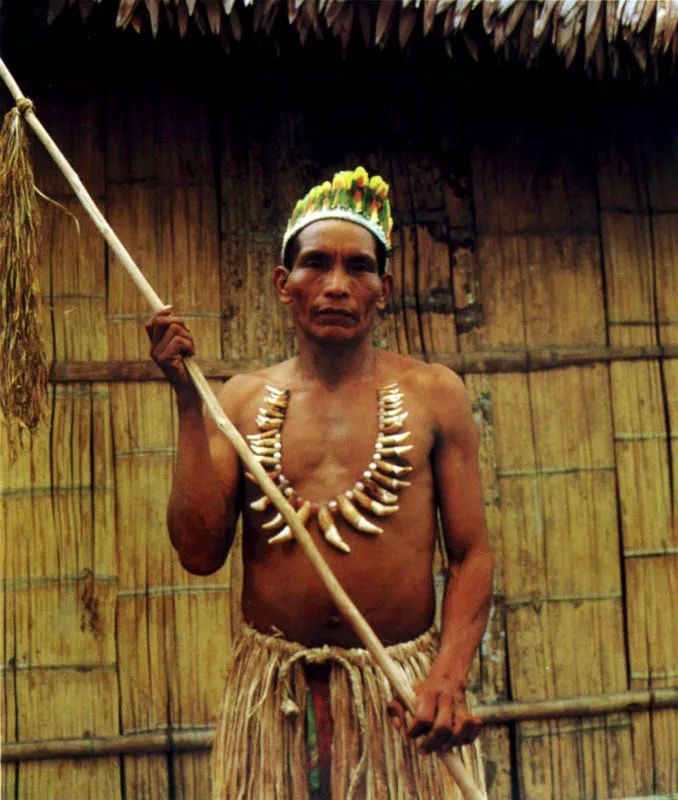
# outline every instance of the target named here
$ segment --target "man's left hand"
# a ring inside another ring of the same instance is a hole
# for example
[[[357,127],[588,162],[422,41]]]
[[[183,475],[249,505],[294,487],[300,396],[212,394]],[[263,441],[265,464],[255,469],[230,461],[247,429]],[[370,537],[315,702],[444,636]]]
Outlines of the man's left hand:
[[[405,732],[409,738],[419,739],[417,744],[422,754],[449,750],[453,747],[472,743],[478,735],[482,727],[482,721],[470,712],[466,701],[465,688],[450,680],[431,676],[413,688],[417,698],[415,714]],[[387,711],[397,729],[402,730],[405,725],[405,709],[399,701],[395,700],[389,704]]]

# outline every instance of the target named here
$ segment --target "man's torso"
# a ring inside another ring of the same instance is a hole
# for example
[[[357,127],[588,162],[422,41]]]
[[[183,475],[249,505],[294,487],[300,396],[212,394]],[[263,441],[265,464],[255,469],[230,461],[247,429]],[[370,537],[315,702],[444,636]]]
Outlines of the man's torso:
[[[435,398],[426,392],[429,382],[426,365],[390,353],[381,355],[378,379],[353,381],[330,391],[324,385],[295,378],[291,361],[241,378],[234,421],[243,435],[258,433],[256,418],[271,387],[290,392],[281,435],[281,470],[297,494],[313,503],[327,503],[339,494],[353,489],[373,461],[378,433],[378,388],[396,380],[407,416],[401,430],[411,432],[405,443],[413,448],[392,462],[413,468],[401,477],[412,485],[398,488],[397,513],[379,518],[357,506],[363,516],[383,529],[380,535],[358,532],[336,509],[332,515],[340,536],[351,548],[350,554],[338,551],[324,540],[316,514],[311,514],[307,528],[336,577],[385,644],[413,639],[431,625],[434,609],[432,570],[436,524],[435,483],[431,457],[435,443]],[[242,482],[244,586],[243,609],[245,620],[264,633],[278,629],[291,639],[309,646],[332,644],[346,647],[360,644],[350,627],[338,616],[336,608],[313,566],[294,541],[272,545],[267,542],[275,533],[260,528],[276,514],[275,508],[254,512],[249,505],[261,497],[261,490],[247,479]]]

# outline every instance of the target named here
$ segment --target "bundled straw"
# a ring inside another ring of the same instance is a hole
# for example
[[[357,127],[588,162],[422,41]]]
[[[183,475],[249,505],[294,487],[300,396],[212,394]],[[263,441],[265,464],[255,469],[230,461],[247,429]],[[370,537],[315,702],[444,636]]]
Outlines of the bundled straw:
[[[33,431],[40,421],[48,376],[48,368],[39,328],[40,293],[37,270],[38,240],[40,222],[27,138],[24,133],[21,114],[25,109],[15,107],[6,114],[0,137],[0,351],[2,358],[0,373],[0,407],[8,433],[11,457],[15,458],[17,434],[21,443],[23,430]],[[32,104],[24,98],[23,103],[28,109]]]

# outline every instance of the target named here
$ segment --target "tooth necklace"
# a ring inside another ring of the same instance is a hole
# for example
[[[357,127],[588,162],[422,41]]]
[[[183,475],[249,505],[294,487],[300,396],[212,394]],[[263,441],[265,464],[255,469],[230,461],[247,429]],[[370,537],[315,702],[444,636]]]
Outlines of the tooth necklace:
[[[349,490],[326,502],[311,503],[297,493],[281,470],[282,450],[281,437],[290,393],[267,386],[266,408],[260,408],[256,421],[259,433],[246,436],[252,452],[297,511],[304,526],[313,514],[317,515],[319,526],[326,541],[341,551],[349,553],[350,547],[339,534],[333,515],[339,513],[353,528],[364,533],[377,535],[383,533],[383,529],[364,517],[358,507],[376,517],[386,517],[398,512],[398,491],[412,484],[398,477],[411,472],[412,468],[403,456],[412,449],[412,444],[403,444],[412,433],[403,429],[408,412],[403,410],[403,396],[396,381],[377,389],[379,430],[371,462],[359,481]],[[268,540],[270,545],[292,540],[294,535],[279,511],[272,519],[261,526],[264,531],[279,531]],[[263,512],[272,507],[272,501],[265,495],[249,504],[254,511]],[[247,478],[256,483],[254,476],[247,471]]]

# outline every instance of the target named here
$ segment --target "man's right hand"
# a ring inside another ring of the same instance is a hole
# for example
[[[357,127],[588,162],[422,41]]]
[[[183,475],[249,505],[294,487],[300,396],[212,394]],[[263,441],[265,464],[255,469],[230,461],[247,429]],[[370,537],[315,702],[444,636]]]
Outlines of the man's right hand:
[[[172,315],[173,308],[169,306],[154,314],[145,324],[151,345],[151,356],[162,370],[177,393],[181,395],[196,392],[195,388],[184,364],[184,356],[193,356],[195,352],[195,346],[193,338],[183,319]]]

